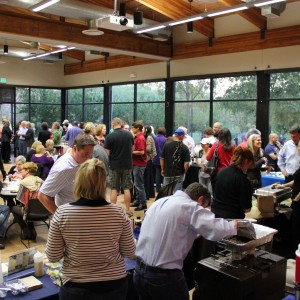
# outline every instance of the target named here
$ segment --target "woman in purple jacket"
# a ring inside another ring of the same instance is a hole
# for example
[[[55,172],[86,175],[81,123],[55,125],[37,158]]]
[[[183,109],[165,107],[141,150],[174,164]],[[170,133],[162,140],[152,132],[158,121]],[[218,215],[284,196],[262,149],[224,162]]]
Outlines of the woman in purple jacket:
[[[42,172],[38,170],[38,173],[36,175],[40,177],[44,180],[45,180],[49,173],[51,168],[52,167],[54,163],[54,159],[53,158],[48,151],[45,151],[45,147],[44,149],[43,145],[38,145],[36,148],[36,154],[33,154],[31,158],[31,161],[37,164],[41,169],[42,166],[43,171],[41,175],[39,172]]]

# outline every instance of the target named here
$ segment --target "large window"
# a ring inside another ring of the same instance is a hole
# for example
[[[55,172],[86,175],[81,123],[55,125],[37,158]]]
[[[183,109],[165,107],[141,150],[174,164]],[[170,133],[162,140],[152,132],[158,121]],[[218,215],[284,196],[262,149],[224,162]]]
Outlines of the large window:
[[[61,118],[61,90],[55,89],[45,89],[31,88],[30,93],[31,97],[30,98],[30,121],[36,125],[36,133],[38,133],[40,129],[41,122],[47,122],[50,128],[54,121],[60,122]]]
[[[188,129],[188,133],[193,137],[196,142],[199,142],[201,138],[201,132],[205,127],[209,126],[210,104],[209,102],[210,98],[210,79],[204,79],[200,80],[191,80],[181,81],[175,82],[175,107],[174,111],[175,115],[174,122],[175,122],[174,127],[184,126]]]
[[[289,138],[289,129],[293,124],[298,123],[299,125],[300,97],[300,72],[287,72],[285,73],[276,73],[270,74],[270,92],[269,115],[269,128],[270,132],[273,132],[278,134],[282,143]]]
[[[221,122],[223,127],[229,128],[236,145],[242,141],[245,133],[250,127],[255,127],[256,117],[257,84],[255,76],[238,76],[236,77],[224,77],[211,79],[191,80],[175,82],[175,128],[179,126],[187,127],[189,133],[194,139],[197,144],[202,137],[202,132],[204,128],[209,126],[209,124],[217,121]],[[212,111],[212,120],[209,119]]]
[[[72,124],[74,120],[78,121],[82,121],[83,117],[83,88],[77,89],[69,89],[67,92],[67,104],[66,106],[67,118]]]
[[[103,123],[104,115],[103,117],[104,104],[103,106],[104,98],[104,91],[103,87],[94,87],[90,88],[85,88],[84,91],[84,121],[88,121],[96,123]]]
[[[237,145],[242,142],[247,132],[251,128],[255,128],[256,126],[257,77],[253,75],[249,76],[224,77],[213,79],[213,122],[221,122],[222,126],[227,128],[231,131],[233,142]]]
[[[130,125],[133,123],[134,119],[134,85],[132,84],[127,84],[125,85],[120,85],[112,86],[111,91],[111,119],[118,117],[122,119],[122,120]]]
[[[60,122],[61,118],[61,89],[27,88],[18,87],[16,90],[16,122],[23,120],[29,121],[34,124],[36,129],[35,133],[38,134],[42,122],[47,122],[50,128],[54,121]]]
[[[111,111],[111,118],[118,117],[130,125],[136,120],[142,120],[144,125],[152,125],[156,131],[158,127],[165,126],[164,122],[165,118],[165,82],[147,82],[149,83],[131,84],[112,86]]]
[[[104,92],[103,87],[90,87],[88,88],[81,88],[71,89],[67,90],[67,101],[66,110],[67,118],[70,122],[77,121],[81,121],[99,123],[103,123],[103,112]]]
[[[144,125],[152,125],[157,132],[158,127],[164,127],[165,117],[165,82],[152,82],[148,83],[137,84],[137,111],[136,115],[138,120],[143,120]]]

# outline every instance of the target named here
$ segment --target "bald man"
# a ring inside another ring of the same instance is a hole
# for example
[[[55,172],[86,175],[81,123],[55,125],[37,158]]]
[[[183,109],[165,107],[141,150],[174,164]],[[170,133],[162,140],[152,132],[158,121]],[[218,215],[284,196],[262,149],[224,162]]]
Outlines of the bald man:
[[[278,139],[278,135],[275,133],[271,133],[269,136],[269,143],[265,148],[265,157],[266,157],[268,161],[267,163],[268,165],[273,167],[274,171],[280,171],[280,170],[277,164],[278,158],[278,154],[282,146],[279,141]]]
[[[219,122],[215,122],[213,125],[213,130],[215,138],[218,138],[219,133],[221,128],[221,123]]]

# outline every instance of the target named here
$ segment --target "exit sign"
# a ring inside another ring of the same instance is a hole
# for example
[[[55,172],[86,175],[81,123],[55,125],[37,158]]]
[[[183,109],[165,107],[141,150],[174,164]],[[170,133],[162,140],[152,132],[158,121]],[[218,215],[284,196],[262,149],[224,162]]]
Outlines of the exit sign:
[[[7,78],[3,78],[5,77],[1,78],[0,79],[0,83],[2,84],[6,84],[7,82]]]

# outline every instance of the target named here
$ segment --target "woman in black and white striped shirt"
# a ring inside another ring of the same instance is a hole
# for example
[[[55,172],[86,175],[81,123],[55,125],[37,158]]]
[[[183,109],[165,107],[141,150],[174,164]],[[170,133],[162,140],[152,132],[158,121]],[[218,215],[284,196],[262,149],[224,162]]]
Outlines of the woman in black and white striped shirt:
[[[106,188],[106,173],[104,163],[94,157],[82,164],[77,172],[74,189],[75,202],[59,206],[53,218],[49,232],[46,251],[47,256],[50,262],[56,262],[63,258],[62,279],[63,284],[60,290],[60,299],[92,299],[117,299],[121,300],[126,298],[127,284],[124,257],[134,257],[135,247],[130,221],[121,207],[115,204],[110,203],[105,200]]]

